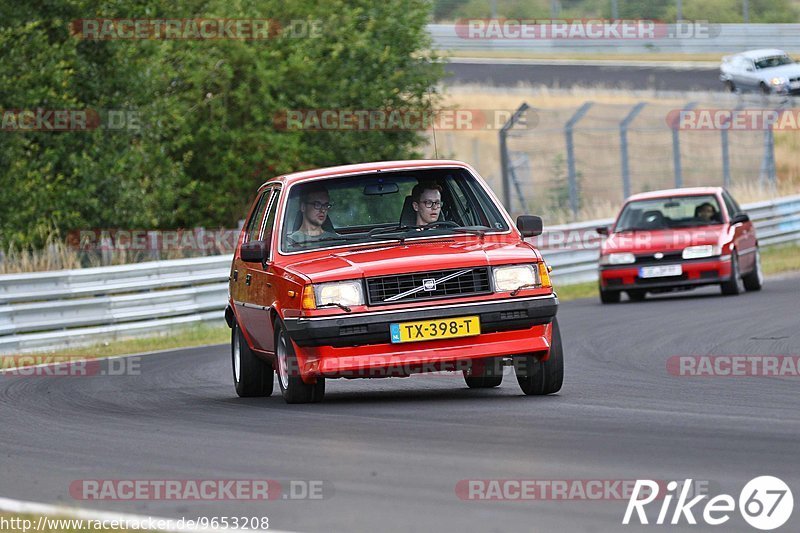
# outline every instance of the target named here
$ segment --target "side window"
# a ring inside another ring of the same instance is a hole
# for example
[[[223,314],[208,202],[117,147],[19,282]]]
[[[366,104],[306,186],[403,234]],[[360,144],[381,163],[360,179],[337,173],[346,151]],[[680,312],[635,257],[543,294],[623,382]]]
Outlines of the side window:
[[[280,189],[272,189],[273,193],[267,211],[266,220],[264,224],[263,236],[263,240],[270,240],[275,223],[276,214],[279,201],[280,193]]]
[[[740,212],[741,210],[739,206],[733,199],[727,191],[724,191],[722,196],[727,209],[729,218],[731,218]]]
[[[247,226],[247,238],[248,242],[258,240],[260,230],[266,212],[267,202],[271,195],[272,190],[269,189],[262,193],[262,194],[255,209],[252,214]]]

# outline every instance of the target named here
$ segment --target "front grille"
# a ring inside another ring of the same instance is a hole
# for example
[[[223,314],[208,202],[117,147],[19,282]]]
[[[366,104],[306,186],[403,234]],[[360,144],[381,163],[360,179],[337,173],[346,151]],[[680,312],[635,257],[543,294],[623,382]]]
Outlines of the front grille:
[[[422,272],[367,278],[368,300],[370,305],[376,305],[445,298],[451,297],[483,294],[491,292],[489,277],[489,269],[485,267]],[[467,272],[441,283],[437,283],[434,290],[422,290],[397,300],[387,301],[387,299],[423,285],[423,280],[433,279],[437,280],[463,270]]]
[[[688,279],[688,274],[684,273],[678,276],[671,276],[651,278],[645,278],[635,277],[635,283],[644,285],[665,282],[680,281],[684,281]]]
[[[682,250],[677,252],[666,252],[661,259],[656,259],[653,254],[647,254],[637,255],[635,258],[635,264],[657,264],[664,263],[668,261],[680,261],[682,258]]]

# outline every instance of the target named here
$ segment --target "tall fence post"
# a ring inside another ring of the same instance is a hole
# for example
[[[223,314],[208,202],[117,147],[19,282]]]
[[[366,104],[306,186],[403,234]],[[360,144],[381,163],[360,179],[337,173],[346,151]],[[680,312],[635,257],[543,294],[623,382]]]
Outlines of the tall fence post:
[[[683,186],[682,165],[681,160],[679,130],[680,118],[672,128],[673,158],[674,174],[675,188],[680,188]],[[695,102],[691,102],[681,110],[681,113],[688,112],[698,104]]]
[[[570,207],[574,218],[577,218],[579,207],[578,194],[577,173],[576,169],[574,151],[573,130],[575,125],[588,111],[594,102],[585,102],[575,113],[566,124],[564,129],[567,153],[568,176]]]
[[[499,139],[501,166],[501,179],[503,186],[503,203],[507,210],[511,211],[511,196],[510,159],[507,146],[507,139],[508,131],[518,122],[522,115],[529,107],[527,103],[523,102],[520,106],[503,126],[500,130],[499,135]]]
[[[759,178],[759,185],[763,188],[767,183],[773,188],[776,184],[775,164],[774,153],[774,137],[772,124],[767,123],[764,133],[763,148],[764,150]]]
[[[629,165],[629,160],[627,134],[628,128],[630,124],[642,110],[647,102],[640,102],[635,105],[624,119],[620,122],[620,144],[623,193],[623,199],[631,195],[631,189]]]

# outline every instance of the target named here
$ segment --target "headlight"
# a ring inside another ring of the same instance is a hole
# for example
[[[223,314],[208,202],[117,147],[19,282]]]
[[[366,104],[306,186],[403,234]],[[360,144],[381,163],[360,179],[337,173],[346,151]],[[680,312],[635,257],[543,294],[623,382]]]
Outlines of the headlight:
[[[715,256],[720,254],[719,246],[705,245],[700,245],[698,246],[691,246],[684,249],[682,253],[682,259],[695,259]]]
[[[788,83],[788,81],[786,78],[776,77],[771,79],[771,84],[775,86],[782,85]]]
[[[351,280],[349,281],[332,282],[317,284],[314,285],[314,290],[316,302],[316,307],[321,307],[326,305],[337,304],[348,306],[364,305],[364,296],[362,283],[358,280]]]
[[[532,287],[539,284],[538,274],[532,265],[513,265],[515,266],[499,267],[495,268],[494,273],[495,291],[500,292],[513,291],[523,286],[528,286]]]
[[[600,265],[613,265],[630,264],[635,262],[635,257],[633,253],[612,253],[605,255],[600,256]]]

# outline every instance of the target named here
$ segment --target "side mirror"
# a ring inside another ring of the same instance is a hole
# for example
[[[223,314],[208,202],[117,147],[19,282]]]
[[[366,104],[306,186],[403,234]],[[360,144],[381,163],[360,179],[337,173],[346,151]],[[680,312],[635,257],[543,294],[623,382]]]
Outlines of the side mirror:
[[[595,230],[599,235],[603,235],[605,236],[609,235],[609,228],[606,226],[600,226],[595,229]]]
[[[731,224],[735,224],[749,222],[750,220],[749,215],[746,213],[739,213],[734,216],[733,216],[731,220]]]
[[[252,241],[242,244],[241,249],[241,258],[244,262],[265,264],[269,255],[269,241]]]
[[[516,222],[518,230],[522,233],[523,237],[531,237],[541,235],[543,231],[543,222],[541,217],[530,215],[519,215]]]

